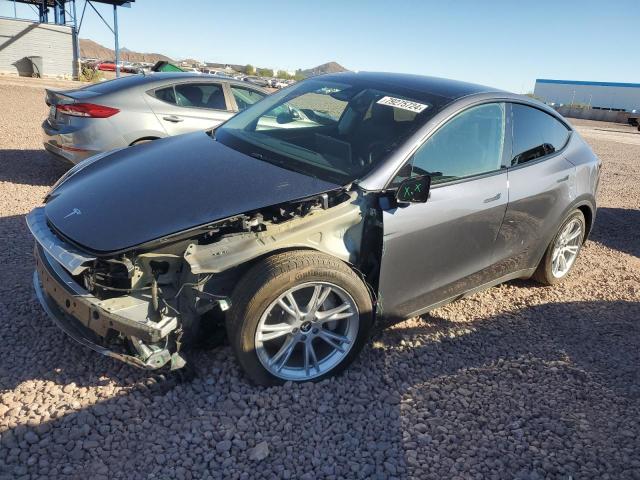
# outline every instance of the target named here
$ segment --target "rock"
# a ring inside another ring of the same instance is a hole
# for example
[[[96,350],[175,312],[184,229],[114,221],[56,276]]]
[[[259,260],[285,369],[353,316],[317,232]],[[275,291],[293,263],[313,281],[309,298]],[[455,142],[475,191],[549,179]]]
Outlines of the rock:
[[[264,441],[259,443],[248,451],[248,458],[253,461],[260,461],[268,457],[269,453],[269,447],[267,442]]]
[[[24,438],[29,444],[34,444],[38,442],[39,441],[39,437],[38,436],[34,431],[30,430],[25,433]]]
[[[222,453],[227,452],[231,449],[232,443],[230,440],[222,440],[216,444],[216,450],[218,453]]]
[[[393,476],[396,475],[397,471],[396,465],[394,463],[388,462],[384,462],[384,466],[386,470],[389,474]]]

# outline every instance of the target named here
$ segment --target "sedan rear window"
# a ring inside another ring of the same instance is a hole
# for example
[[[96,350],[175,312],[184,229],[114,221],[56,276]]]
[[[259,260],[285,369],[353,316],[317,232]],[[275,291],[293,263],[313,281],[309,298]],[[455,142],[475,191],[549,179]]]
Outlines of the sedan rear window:
[[[175,92],[177,104],[184,107],[209,108],[207,109],[227,110],[227,108],[221,84],[205,83],[186,83],[175,85]]]
[[[100,94],[108,94],[123,90],[123,89],[130,88],[145,84],[149,81],[149,77],[141,74],[137,74],[118,78],[102,82],[94,83],[82,88],[82,90],[88,90]]]

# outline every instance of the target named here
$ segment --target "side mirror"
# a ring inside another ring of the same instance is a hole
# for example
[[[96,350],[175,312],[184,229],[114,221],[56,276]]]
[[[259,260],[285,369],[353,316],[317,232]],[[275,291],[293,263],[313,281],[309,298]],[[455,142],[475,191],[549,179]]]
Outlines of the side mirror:
[[[396,193],[396,200],[400,203],[424,203],[428,200],[431,182],[431,178],[428,174],[421,176],[415,177],[404,180],[400,185]]]

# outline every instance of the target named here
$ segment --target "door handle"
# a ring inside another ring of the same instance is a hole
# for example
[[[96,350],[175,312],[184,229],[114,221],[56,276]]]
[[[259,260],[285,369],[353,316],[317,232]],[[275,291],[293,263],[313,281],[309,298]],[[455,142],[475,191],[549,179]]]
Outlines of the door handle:
[[[163,119],[170,122],[177,123],[182,122],[183,120],[183,119],[179,117],[174,115],[169,115],[171,116],[164,116]]]
[[[484,201],[484,203],[488,203],[499,200],[501,197],[501,193],[497,193],[495,196],[488,198],[487,197]]]
[[[557,180],[557,183],[561,183],[569,180],[569,175],[566,175],[566,176]]]

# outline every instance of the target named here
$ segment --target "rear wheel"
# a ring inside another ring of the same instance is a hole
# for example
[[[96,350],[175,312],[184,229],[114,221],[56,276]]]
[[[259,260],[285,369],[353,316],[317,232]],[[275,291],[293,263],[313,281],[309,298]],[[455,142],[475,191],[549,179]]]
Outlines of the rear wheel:
[[[230,341],[240,364],[251,379],[257,384],[266,385],[278,384],[288,380],[300,382],[324,378],[340,372],[356,357],[366,340],[373,320],[372,305],[369,293],[363,282],[344,262],[328,255],[312,252],[287,252],[269,257],[256,265],[241,279],[232,296],[232,307],[227,317],[227,329]]]
[[[584,214],[579,210],[574,210],[563,223],[558,232],[548,247],[533,277],[537,281],[545,285],[552,285],[557,283],[564,279],[569,273],[575,262],[582,246],[586,232]]]

